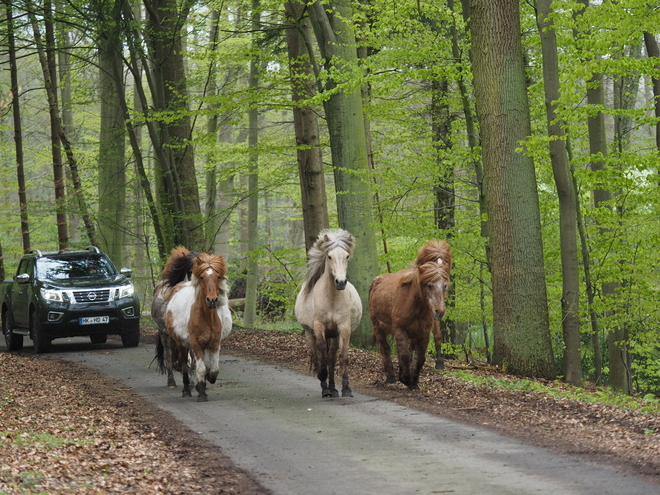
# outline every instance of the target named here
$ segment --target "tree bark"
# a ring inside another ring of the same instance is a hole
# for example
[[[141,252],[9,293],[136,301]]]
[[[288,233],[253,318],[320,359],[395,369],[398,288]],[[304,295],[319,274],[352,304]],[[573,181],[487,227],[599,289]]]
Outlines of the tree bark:
[[[367,151],[361,91],[359,87],[352,89],[336,88],[342,81],[335,79],[351,71],[357,62],[356,43],[353,27],[350,23],[353,11],[349,0],[335,0],[322,4],[317,0],[310,8],[310,17],[326,68],[331,75],[326,90],[334,90],[324,103],[325,114],[328,124],[335,184],[339,226],[353,234],[356,239],[356,246],[353,259],[349,265],[348,276],[362,298],[363,319],[351,338],[355,344],[365,347],[370,343],[371,327],[367,313],[367,297],[370,284],[378,270],[376,243],[373,227],[373,196]]]
[[[121,74],[121,54],[122,46],[118,20],[122,10],[122,0],[116,0],[112,4],[101,7],[99,23],[101,45],[99,47],[99,75],[101,114],[100,144],[98,166],[98,219],[100,247],[113,261],[118,266],[123,266],[123,252],[125,240],[126,204],[126,176],[125,149],[126,129],[119,97],[124,97],[117,92],[114,79],[114,74]]]
[[[11,0],[5,0],[7,23],[8,51],[9,58],[14,134],[17,178],[23,252],[26,253],[31,249],[30,241],[29,220],[24,166],[23,140],[18,81],[13,14]],[[4,274],[0,279],[4,281]]]
[[[194,161],[194,153],[190,142],[192,129],[187,102],[187,89],[182,42],[182,29],[192,4],[190,0],[184,1],[179,9],[176,0],[145,0],[149,28],[143,33],[150,47],[152,79],[151,89],[154,107],[160,120],[157,133],[153,127],[150,131],[154,149],[159,148],[159,166],[162,167],[159,198],[165,213],[171,215],[171,222],[165,222],[174,228],[173,237],[167,239],[173,244],[182,244],[193,250],[203,249],[204,243],[203,219],[201,211]]]
[[[471,31],[473,43],[473,65],[476,108],[481,130],[486,201],[489,214],[492,262],[494,347],[493,362],[509,373],[553,379],[556,375],[551,346],[539,208],[534,165],[531,159],[516,149],[531,135],[531,129],[520,33],[519,3],[515,0],[471,0]]]
[[[626,393],[630,393],[630,375],[627,366],[628,359],[627,354],[627,347],[624,329],[617,327],[608,331],[608,343],[609,365],[610,370],[609,381],[610,386]],[[592,171],[598,173],[606,170],[605,159],[608,155],[605,119],[603,112],[599,111],[594,115],[590,114],[587,121],[590,153],[592,157],[599,156],[598,160],[593,158],[589,164]],[[587,85],[587,104],[605,108],[605,95],[602,74],[593,74]],[[601,184],[592,192],[595,207],[611,208],[610,204],[613,197],[613,192],[607,188],[607,184]],[[614,296],[619,282],[607,282],[602,284],[601,292],[603,297],[606,298]],[[589,7],[589,0],[578,0],[583,4],[585,9]]]
[[[249,131],[248,144],[249,154],[248,193],[247,230],[248,237],[247,245],[247,270],[245,303],[243,321],[244,326],[249,327],[256,322],[256,311],[258,276],[258,266],[256,254],[259,234],[258,223],[259,191],[259,184],[258,165],[259,157],[257,149],[259,136],[259,110],[254,104],[249,110]],[[258,92],[259,82],[259,73],[258,44],[255,36],[260,27],[260,0],[252,0],[252,27],[253,33],[252,51],[253,55],[250,64],[249,89],[254,93]]]
[[[582,384],[581,350],[579,308],[580,275],[578,258],[577,235],[576,193],[566,151],[564,125],[557,115],[557,102],[560,97],[560,87],[556,35],[550,17],[552,13],[551,0],[536,0],[537,22],[541,39],[543,63],[543,73],[548,135],[552,168],[559,201],[559,223],[562,273],[562,327],[564,344],[563,359],[563,374],[566,382],[578,386]]]
[[[301,2],[285,2],[285,10],[291,24],[287,29],[287,43],[291,77],[294,127],[297,149],[297,155],[301,192],[302,209],[306,251],[311,248],[321,230],[329,227],[324,171],[319,136],[318,120],[315,110],[303,103],[314,95],[313,67],[311,63],[313,56],[307,49],[311,33],[309,18],[303,17],[304,6]]]

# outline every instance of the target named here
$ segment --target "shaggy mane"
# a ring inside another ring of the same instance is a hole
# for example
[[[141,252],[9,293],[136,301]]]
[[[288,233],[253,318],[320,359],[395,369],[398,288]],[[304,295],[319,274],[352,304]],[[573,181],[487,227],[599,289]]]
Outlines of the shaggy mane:
[[[415,260],[399,281],[403,284],[408,284],[417,281],[421,285],[434,283],[442,277],[449,284],[452,265],[452,256],[449,244],[441,240],[429,240],[419,249]]]
[[[352,256],[355,244],[355,239],[348,231],[341,229],[324,229],[319,234],[315,242],[308,252],[307,273],[304,280],[303,294],[307,295],[311,290],[323,274],[325,270],[325,263],[328,252],[338,247],[343,249],[348,252],[349,256]]]

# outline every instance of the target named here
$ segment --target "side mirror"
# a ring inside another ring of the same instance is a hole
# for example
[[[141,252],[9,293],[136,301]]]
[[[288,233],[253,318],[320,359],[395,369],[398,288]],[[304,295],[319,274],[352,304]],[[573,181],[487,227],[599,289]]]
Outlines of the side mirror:
[[[132,276],[132,269],[128,268],[121,268],[120,273],[126,277],[129,278]]]
[[[19,284],[26,284],[30,282],[31,278],[31,276],[27,273],[23,273],[18,275],[17,275],[15,279]]]

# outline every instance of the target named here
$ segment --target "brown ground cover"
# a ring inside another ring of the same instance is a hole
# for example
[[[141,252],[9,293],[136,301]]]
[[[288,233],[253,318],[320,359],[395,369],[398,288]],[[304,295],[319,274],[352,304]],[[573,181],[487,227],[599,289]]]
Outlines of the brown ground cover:
[[[145,401],[121,384],[77,364],[67,363],[44,355],[34,356],[28,350],[18,355],[0,352],[0,493],[116,493],[232,493],[251,494],[268,493],[251,475],[239,469],[221,452],[166,413]],[[401,385],[385,385],[378,355],[372,352],[351,349],[351,387],[356,391],[384,398],[437,415],[484,427],[542,446],[592,461],[611,464],[625,473],[642,475],[660,484],[660,416],[621,408],[554,398],[540,392],[505,389],[467,383],[432,369],[431,359],[420,377],[420,390],[412,392]],[[224,352],[279,364],[309,374],[307,349],[300,334],[235,329],[224,346]],[[470,371],[506,380],[507,376],[489,368],[478,368]],[[144,341],[153,340],[154,330],[145,326]],[[465,362],[448,362],[449,369],[466,368]]]

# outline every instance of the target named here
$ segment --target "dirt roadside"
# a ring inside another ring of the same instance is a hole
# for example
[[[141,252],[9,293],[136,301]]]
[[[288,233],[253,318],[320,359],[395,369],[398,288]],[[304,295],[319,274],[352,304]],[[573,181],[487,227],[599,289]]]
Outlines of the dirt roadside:
[[[27,349],[16,355],[0,352],[0,455],[3,461],[0,470],[0,493],[46,492],[53,493],[139,493],[268,493],[251,475],[237,468],[219,451],[167,413],[153,406],[122,385],[82,366],[41,355],[35,356]],[[556,400],[537,393],[494,389],[482,386],[469,386],[433,370],[429,361],[418,391],[412,393],[402,386],[384,384],[378,356],[373,353],[351,349],[351,385],[353,389],[456,420],[490,429],[587,460],[610,464],[626,472],[660,482],[660,417],[590,404]],[[307,352],[301,335],[236,329],[225,345],[224,352],[283,365],[304,373],[308,373]],[[144,341],[153,339],[153,329],[145,328]],[[465,363],[448,363],[460,368]]]

